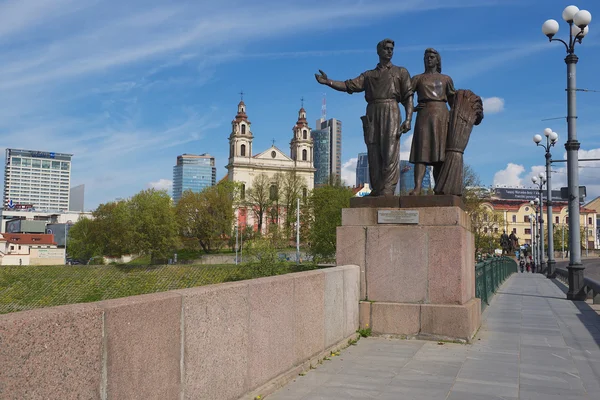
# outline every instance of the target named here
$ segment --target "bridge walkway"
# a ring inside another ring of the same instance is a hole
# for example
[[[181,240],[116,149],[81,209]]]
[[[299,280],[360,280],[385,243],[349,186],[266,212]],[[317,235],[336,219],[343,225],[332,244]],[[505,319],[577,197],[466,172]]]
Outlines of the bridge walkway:
[[[269,396],[266,400],[371,399],[436,400],[503,399],[559,400],[600,399],[600,307],[584,302],[566,301],[566,288],[561,283],[550,280],[539,274],[517,273],[507,279],[484,312],[482,327],[471,344],[444,343],[371,337],[365,338],[323,363]]]

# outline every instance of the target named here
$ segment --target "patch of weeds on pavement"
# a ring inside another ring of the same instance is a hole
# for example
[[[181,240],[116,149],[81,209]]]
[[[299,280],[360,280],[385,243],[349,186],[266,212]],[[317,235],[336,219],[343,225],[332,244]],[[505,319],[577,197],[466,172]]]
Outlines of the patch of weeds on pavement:
[[[365,327],[366,328],[358,329],[357,332],[360,336],[365,338],[371,336],[372,334],[371,326],[370,328],[367,323]]]

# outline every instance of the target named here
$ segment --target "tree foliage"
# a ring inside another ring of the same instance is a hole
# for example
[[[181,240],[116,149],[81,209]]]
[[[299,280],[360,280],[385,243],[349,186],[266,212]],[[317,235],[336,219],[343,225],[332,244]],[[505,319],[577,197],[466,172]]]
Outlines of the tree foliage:
[[[233,205],[236,199],[237,186],[231,182],[222,182],[215,186],[207,188],[198,194],[191,191],[185,191],[175,207],[175,212],[180,234],[186,238],[194,238],[202,249],[207,253],[220,249],[226,242],[227,238],[231,236],[234,220],[234,210]]]
[[[151,259],[165,258],[178,245],[177,234],[177,224],[170,198],[166,192],[149,189],[139,193],[128,200],[101,204],[93,213],[93,220],[81,219],[69,230],[69,252],[73,257],[89,259],[93,256],[103,256],[118,257],[128,254],[150,255]]]
[[[271,184],[271,180],[266,174],[262,173],[254,178],[250,189],[246,191],[246,205],[251,208],[252,211],[255,215],[258,222],[258,231],[262,233],[263,221],[265,214],[273,202],[270,191]]]
[[[335,256],[336,246],[336,228],[341,225],[341,209],[350,207],[350,199],[353,195],[352,190],[341,185],[326,185],[314,189],[308,201],[308,214],[305,218],[310,226],[308,236],[310,251],[315,260],[331,259]]]
[[[148,254],[152,260],[162,259],[167,258],[169,254],[178,244],[177,227],[174,210],[171,204],[171,199],[165,190],[148,189],[140,192],[131,198],[126,204],[129,211],[131,239],[130,247],[133,252],[139,254]]]
[[[128,207],[128,201],[119,201],[100,204],[93,214],[93,218],[96,236],[95,240],[101,255],[107,256],[118,257],[132,252],[132,241],[131,218]]]
[[[70,257],[80,260],[88,260],[95,256],[103,255],[101,247],[96,239],[98,234],[95,223],[92,219],[86,218],[82,218],[69,229],[67,246],[68,246],[67,250]]]

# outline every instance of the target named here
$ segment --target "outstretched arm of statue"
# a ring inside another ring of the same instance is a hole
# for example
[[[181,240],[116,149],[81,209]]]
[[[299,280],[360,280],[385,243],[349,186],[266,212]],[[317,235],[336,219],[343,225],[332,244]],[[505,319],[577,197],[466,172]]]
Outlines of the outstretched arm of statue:
[[[411,94],[403,103],[403,105],[405,109],[405,113],[406,117],[403,123],[401,124],[399,134],[402,134],[407,132],[411,130],[411,123],[413,115],[414,109],[413,101],[413,97]]]
[[[345,82],[343,81],[337,81],[329,79],[326,73],[325,73],[321,70],[319,70],[319,74],[315,74],[315,77],[317,81],[321,84],[326,85],[338,91],[348,92],[348,89]]]

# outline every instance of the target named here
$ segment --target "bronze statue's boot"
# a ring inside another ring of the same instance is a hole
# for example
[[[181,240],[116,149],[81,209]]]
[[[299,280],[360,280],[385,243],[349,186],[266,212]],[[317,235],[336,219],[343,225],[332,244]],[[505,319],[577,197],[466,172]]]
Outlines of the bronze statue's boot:
[[[409,195],[413,196],[413,195],[417,196],[421,194],[421,190],[419,189],[414,189],[409,192]]]

